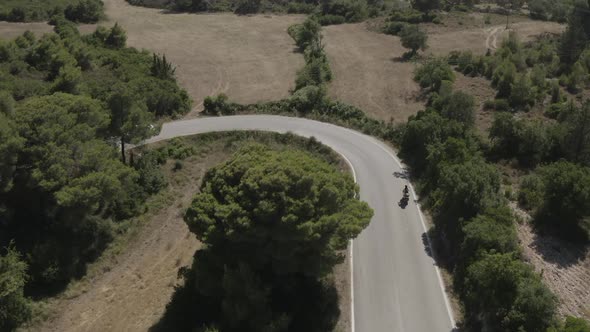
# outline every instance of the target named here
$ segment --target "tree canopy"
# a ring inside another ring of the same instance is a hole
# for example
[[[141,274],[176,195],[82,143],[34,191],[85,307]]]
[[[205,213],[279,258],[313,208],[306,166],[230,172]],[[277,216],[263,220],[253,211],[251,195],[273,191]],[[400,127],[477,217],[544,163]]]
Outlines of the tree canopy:
[[[349,240],[357,236],[368,224],[372,216],[372,211],[367,204],[357,199],[358,189],[350,176],[342,174],[332,166],[300,151],[274,151],[259,145],[253,145],[241,150],[229,161],[210,170],[205,176],[200,193],[196,195],[185,216],[189,229],[207,246],[197,256],[193,270],[197,293],[212,298],[218,303],[220,319],[217,323],[229,331],[294,331],[298,330],[323,331],[319,321],[304,319],[300,315],[310,315],[301,297],[310,291],[306,289],[331,272],[333,267],[343,259],[341,251],[346,248]]]

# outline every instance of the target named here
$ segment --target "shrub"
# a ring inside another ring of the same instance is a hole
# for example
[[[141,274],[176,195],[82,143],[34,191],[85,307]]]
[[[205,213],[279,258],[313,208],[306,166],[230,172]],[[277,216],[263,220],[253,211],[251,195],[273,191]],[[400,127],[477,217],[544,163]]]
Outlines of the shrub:
[[[322,15],[318,16],[317,20],[319,24],[323,26],[332,25],[336,25],[346,23],[346,19],[344,16],[327,14],[326,15]]]
[[[329,1],[322,2],[322,8],[321,6],[322,15],[332,15],[344,17],[345,21],[349,23],[355,22],[359,22],[365,20],[368,16],[366,0],[331,0]]]
[[[28,267],[14,247],[12,242],[8,248],[4,248],[6,253],[0,254],[0,330],[5,331],[13,331],[21,324],[29,320],[32,313],[30,301],[24,295],[24,288],[28,277],[26,272]]]
[[[102,0],[81,0],[76,4],[71,4],[67,6],[64,12],[65,17],[69,20],[74,22],[91,23],[96,23],[102,18],[104,5]]]
[[[405,28],[407,24],[402,22],[393,22],[389,23],[384,27],[383,32],[386,34],[393,35],[397,35]]]
[[[427,47],[427,37],[426,33],[421,30],[418,26],[412,25],[408,25],[400,32],[401,42],[403,47],[410,49],[410,57],[416,54],[418,50],[425,50]]]
[[[237,5],[234,11],[236,14],[240,14],[242,15],[255,13],[259,11],[261,4],[261,0],[238,0]]]
[[[234,103],[229,102],[227,96],[222,93],[215,97],[211,97],[209,96],[205,98],[204,103],[204,113],[208,115],[231,115],[236,113],[238,109],[238,105]]]
[[[426,88],[432,91],[437,91],[440,89],[442,81],[454,81],[455,77],[453,70],[444,58],[434,58],[428,60],[416,69],[414,75],[414,80],[417,81],[422,88]]]

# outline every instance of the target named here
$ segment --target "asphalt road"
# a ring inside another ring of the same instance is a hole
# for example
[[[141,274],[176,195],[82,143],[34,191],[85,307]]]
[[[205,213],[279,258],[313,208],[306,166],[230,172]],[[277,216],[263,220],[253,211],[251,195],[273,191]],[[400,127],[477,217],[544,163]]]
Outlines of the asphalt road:
[[[356,179],[360,187],[360,198],[368,203],[376,211],[371,223],[353,243],[353,272],[353,332],[422,332],[451,331],[454,325],[447,299],[434,261],[427,252],[428,240],[425,235],[425,227],[419,207],[412,198],[405,209],[398,206],[404,185],[409,183],[404,177],[404,170],[391,149],[383,143],[369,136],[344,128],[325,123],[305,119],[262,115],[248,115],[211,118],[204,118],[165,123],[160,134],[145,143],[149,143],[175,137],[210,132],[236,130],[258,130],[284,133],[289,132],[306,137],[312,136],[341,154],[353,167]]]

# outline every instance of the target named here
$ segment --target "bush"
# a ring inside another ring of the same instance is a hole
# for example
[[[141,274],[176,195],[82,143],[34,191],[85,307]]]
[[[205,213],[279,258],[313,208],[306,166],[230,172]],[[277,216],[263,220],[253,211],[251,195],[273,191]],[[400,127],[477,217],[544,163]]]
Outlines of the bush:
[[[239,108],[237,104],[229,102],[227,96],[222,93],[215,97],[211,97],[209,96],[205,98],[204,103],[204,113],[208,115],[231,115],[236,113]]]
[[[74,22],[89,23],[96,23],[102,18],[104,5],[102,0],[81,0],[76,4],[72,4],[66,7],[64,14],[67,19]]]
[[[391,35],[398,35],[407,25],[406,23],[400,22],[391,22],[386,25],[383,30],[383,33]]]
[[[259,11],[261,4],[261,0],[238,0],[237,5],[234,11],[237,14],[243,15],[256,13]]]
[[[434,58],[428,60],[416,69],[414,75],[414,80],[417,81],[422,88],[426,88],[432,91],[437,91],[440,89],[442,81],[448,81],[453,82],[455,78],[453,70],[444,58]]]
[[[332,25],[336,25],[346,23],[346,19],[344,16],[327,14],[328,15],[321,15],[317,17],[317,20],[319,24],[323,26]]]
[[[21,256],[15,249],[12,242],[8,248],[4,248],[6,252],[0,255],[0,330],[5,331],[13,331],[21,324],[29,320],[32,313],[30,300],[24,297],[24,288],[28,278],[27,273],[27,264],[21,260]]]
[[[331,0],[329,1],[322,2],[321,11],[322,15],[328,15],[339,16],[344,18],[345,22],[349,23],[358,22],[365,20],[368,16],[366,0]]]
[[[426,33],[421,30],[418,26],[412,25],[408,25],[400,32],[401,42],[403,47],[410,49],[410,57],[416,54],[418,50],[425,50],[427,47],[427,37]]]

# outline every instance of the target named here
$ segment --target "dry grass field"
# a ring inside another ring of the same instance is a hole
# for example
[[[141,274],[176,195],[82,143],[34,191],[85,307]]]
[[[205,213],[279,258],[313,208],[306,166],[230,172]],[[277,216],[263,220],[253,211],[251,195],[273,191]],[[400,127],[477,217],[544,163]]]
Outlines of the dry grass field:
[[[328,26],[324,30],[326,48],[334,75],[334,79],[330,86],[329,91],[331,96],[360,108],[373,117],[387,121],[392,120],[397,123],[405,122],[408,116],[414,114],[423,107],[423,102],[419,100],[419,88],[413,80],[414,63],[400,61],[400,57],[408,50],[403,48],[398,37],[386,35],[373,31],[367,23]],[[494,49],[508,33],[503,25],[484,27],[477,26],[475,19],[461,25],[457,24],[455,18],[442,25],[427,24],[423,26],[429,35],[427,54],[445,55],[454,50],[470,50],[477,54],[484,54],[488,47]],[[516,31],[524,42],[535,36],[546,32],[557,33],[563,31],[563,26],[555,23],[524,20],[510,24],[510,28]],[[464,80],[461,85],[466,86],[472,85]],[[474,82],[479,90],[482,82]]]
[[[168,59],[177,66],[176,74],[180,83],[194,100],[194,110],[200,111],[203,99],[207,96],[225,92],[233,102],[250,103],[280,99],[289,95],[289,90],[293,87],[296,71],[304,65],[303,57],[295,51],[295,44],[286,31],[289,26],[304,20],[303,16],[297,15],[271,16],[267,15],[239,16],[230,13],[201,15],[189,14],[168,14],[156,9],[131,6],[124,0],[105,0],[105,8],[108,21],[100,23],[108,26],[117,22],[127,31],[128,45],[166,55]],[[28,30],[41,34],[52,31],[52,27],[42,23],[14,23],[0,22],[0,38],[13,38]],[[95,26],[81,26],[82,32],[91,32]]]

